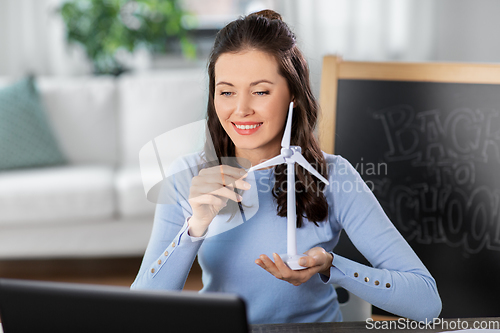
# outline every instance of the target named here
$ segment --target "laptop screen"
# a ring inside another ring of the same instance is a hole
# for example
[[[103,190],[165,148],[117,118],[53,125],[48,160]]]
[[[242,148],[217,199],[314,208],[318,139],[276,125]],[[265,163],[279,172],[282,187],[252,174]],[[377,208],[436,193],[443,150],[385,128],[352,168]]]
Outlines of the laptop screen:
[[[0,279],[0,320],[3,326],[4,333],[47,332],[97,333],[128,332],[227,332],[236,333],[249,331],[245,305],[242,299],[235,295],[219,293],[200,293],[192,291],[137,291],[122,287],[101,286],[91,285],[6,279]]]

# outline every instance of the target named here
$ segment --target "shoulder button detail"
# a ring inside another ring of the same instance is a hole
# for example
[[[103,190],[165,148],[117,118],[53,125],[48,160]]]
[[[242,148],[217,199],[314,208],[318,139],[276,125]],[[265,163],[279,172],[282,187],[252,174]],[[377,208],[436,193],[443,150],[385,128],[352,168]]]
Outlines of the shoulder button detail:
[[[374,284],[377,286],[381,283],[377,280],[373,282],[375,283]]]
[[[356,271],[354,274],[354,277],[356,277],[356,279],[359,275]]]
[[[369,282],[369,278],[367,277],[365,277],[364,280],[365,282]]]
[[[386,288],[390,288],[391,287],[390,283],[386,283]]]

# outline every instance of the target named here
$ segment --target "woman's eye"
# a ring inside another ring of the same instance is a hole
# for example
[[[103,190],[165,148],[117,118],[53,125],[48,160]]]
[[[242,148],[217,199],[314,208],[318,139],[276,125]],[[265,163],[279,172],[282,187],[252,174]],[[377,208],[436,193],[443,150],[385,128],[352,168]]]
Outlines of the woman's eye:
[[[269,91],[259,91],[257,92],[254,93],[260,96],[268,95],[269,93]]]
[[[231,96],[232,93],[230,92],[224,92],[224,91],[219,94],[222,96],[226,96],[227,97]]]

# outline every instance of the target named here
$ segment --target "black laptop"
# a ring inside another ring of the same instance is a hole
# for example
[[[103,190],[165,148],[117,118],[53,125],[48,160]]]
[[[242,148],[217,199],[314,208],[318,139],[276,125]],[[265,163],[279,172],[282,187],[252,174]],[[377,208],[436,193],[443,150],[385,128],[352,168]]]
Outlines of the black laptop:
[[[32,281],[7,279],[0,279],[0,320],[3,326],[4,333],[34,333],[38,332],[65,333],[101,333],[180,332],[215,332],[248,333],[249,329],[247,322],[245,305],[242,299],[235,295],[219,293],[199,293],[192,291],[137,291],[122,287],[100,286],[80,284]]]

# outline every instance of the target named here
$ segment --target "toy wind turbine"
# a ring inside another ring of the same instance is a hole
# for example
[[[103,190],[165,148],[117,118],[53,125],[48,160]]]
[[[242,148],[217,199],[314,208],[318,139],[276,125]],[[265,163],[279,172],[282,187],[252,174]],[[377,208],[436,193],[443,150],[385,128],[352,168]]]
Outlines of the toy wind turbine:
[[[289,108],[287,120],[285,129],[281,144],[281,154],[250,168],[248,172],[263,168],[277,165],[287,163],[287,254],[280,256],[287,265],[293,270],[298,270],[307,268],[298,264],[298,260],[305,255],[297,255],[296,228],[296,215],[295,172],[295,163],[297,163],[329,186],[328,180],[321,176],[315,168],[303,157],[299,146],[290,146],[293,109],[293,102],[291,102]]]

